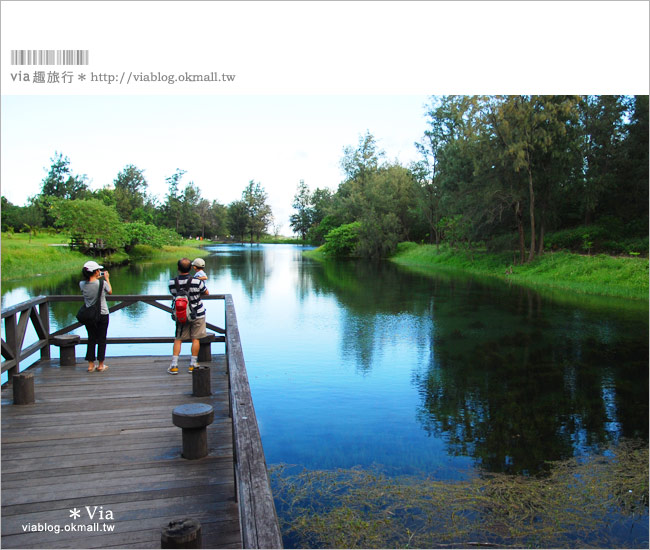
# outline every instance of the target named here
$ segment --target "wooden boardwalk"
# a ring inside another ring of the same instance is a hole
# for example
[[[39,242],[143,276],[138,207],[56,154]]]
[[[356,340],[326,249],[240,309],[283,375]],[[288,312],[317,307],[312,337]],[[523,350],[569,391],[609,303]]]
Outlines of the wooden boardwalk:
[[[44,360],[28,370],[34,373],[36,403],[29,405],[13,405],[12,387],[2,389],[2,548],[160,548],[161,528],[173,519],[191,517],[201,522],[204,548],[241,548],[242,544],[233,455],[233,425],[230,416],[229,384],[225,356],[213,354],[211,363],[201,363],[211,367],[212,397],[193,397],[191,377],[182,358],[178,376],[171,376],[166,371],[170,357],[107,357],[109,370],[103,373],[86,373],[87,364],[79,356],[75,367],[60,367],[58,359]],[[197,402],[211,404],[215,412],[215,420],[208,428],[209,456],[198,460],[186,460],[181,457],[181,430],[172,424],[172,409],[178,405]],[[93,531],[82,531],[79,526],[91,526]]]

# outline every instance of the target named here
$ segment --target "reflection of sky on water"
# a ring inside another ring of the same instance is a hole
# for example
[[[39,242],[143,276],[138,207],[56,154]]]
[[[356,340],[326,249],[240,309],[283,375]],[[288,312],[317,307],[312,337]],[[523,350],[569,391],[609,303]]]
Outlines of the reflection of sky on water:
[[[647,341],[639,343],[637,334],[648,337],[636,320],[558,305],[517,289],[450,279],[431,279],[410,275],[390,265],[354,263],[322,264],[303,259],[301,248],[288,245],[231,245],[212,247],[200,253],[206,261],[207,285],[212,294],[233,294],[254,403],[268,463],[289,463],[316,469],[377,466],[391,473],[426,472],[440,478],[457,478],[474,465],[505,470],[534,468],[541,458],[558,459],[569,453],[592,452],[596,445],[613,440],[627,427],[629,433],[645,434],[634,411],[647,408],[635,391],[644,380],[620,383],[619,362],[632,364],[627,375],[637,376],[636,362],[647,368]],[[109,336],[171,336],[174,326],[167,312],[139,303],[111,314]],[[167,294],[167,282],[175,270],[175,262],[165,266],[143,265],[111,269],[111,280],[116,294]],[[171,344],[108,345],[110,355],[171,355]],[[51,331],[72,322],[79,304],[52,304]],[[208,321],[223,327],[223,301],[207,301]],[[29,299],[29,290],[18,286],[3,294],[3,306]],[[76,279],[56,286],[56,294],[79,293]],[[221,354],[224,344],[214,344],[213,351]],[[189,357],[189,344],[184,344],[183,357]],[[26,341],[36,336],[31,326]],[[86,336],[83,327],[74,332]]]

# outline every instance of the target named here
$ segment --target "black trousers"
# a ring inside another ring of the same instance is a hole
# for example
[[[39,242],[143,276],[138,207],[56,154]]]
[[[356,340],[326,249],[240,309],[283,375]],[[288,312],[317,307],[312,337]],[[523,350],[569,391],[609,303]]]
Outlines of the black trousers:
[[[109,315],[101,315],[100,320],[96,323],[89,323],[85,325],[88,333],[88,338],[87,351],[85,359],[88,362],[97,360],[100,362],[104,361],[105,357],[107,331],[109,323]],[[95,346],[97,348],[97,352],[95,355]]]

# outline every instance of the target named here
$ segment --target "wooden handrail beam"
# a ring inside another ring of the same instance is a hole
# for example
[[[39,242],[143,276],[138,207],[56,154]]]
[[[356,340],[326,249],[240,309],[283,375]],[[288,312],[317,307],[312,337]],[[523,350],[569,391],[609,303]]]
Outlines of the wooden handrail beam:
[[[173,343],[175,339],[173,336],[146,336],[144,337],[107,337],[106,342],[107,344],[147,344],[151,343],[156,344],[160,344]],[[212,341],[216,343],[222,343],[226,341],[225,336],[218,336]],[[87,344],[87,338],[80,338],[79,345]],[[183,342],[189,342],[192,340],[183,340]]]
[[[234,306],[231,295],[226,295],[226,349],[228,370],[230,381],[231,400],[237,493],[240,511],[240,522],[244,548],[282,548],[282,541],[261,441],[247,375]]]
[[[44,296],[39,296],[31,299],[3,309],[1,313],[1,318],[4,319],[22,311],[29,309],[34,306],[42,304],[52,300],[49,299],[52,297]],[[77,297],[81,299],[81,296]]]

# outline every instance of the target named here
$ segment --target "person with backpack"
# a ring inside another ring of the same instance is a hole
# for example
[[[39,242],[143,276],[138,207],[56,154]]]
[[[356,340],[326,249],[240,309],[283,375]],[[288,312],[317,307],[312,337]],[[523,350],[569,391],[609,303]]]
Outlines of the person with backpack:
[[[200,346],[200,338],[206,336],[206,311],[201,299],[202,295],[210,295],[203,281],[198,279],[190,274],[192,267],[191,261],[187,258],[182,258],[178,263],[178,276],[173,278],[169,282],[169,291],[173,298],[172,303],[172,318],[176,323],[172,360],[167,372],[173,375],[178,374],[178,361],[181,350],[181,345],[183,340],[191,339],[191,357],[188,372],[192,372],[197,363]]]
[[[87,350],[85,358],[88,363],[88,372],[103,372],[109,368],[104,364],[105,358],[107,332],[109,323],[109,310],[105,296],[112,294],[112,288],[109,279],[109,271],[100,271],[104,268],[95,261],[87,261],[82,268],[83,280],[79,283],[86,307],[92,307],[99,300],[100,311],[99,319],[85,322],[85,326],[88,334],[87,345]],[[99,362],[95,368],[95,360]]]

